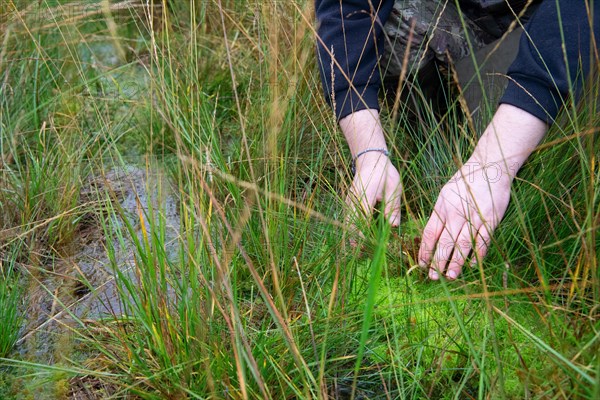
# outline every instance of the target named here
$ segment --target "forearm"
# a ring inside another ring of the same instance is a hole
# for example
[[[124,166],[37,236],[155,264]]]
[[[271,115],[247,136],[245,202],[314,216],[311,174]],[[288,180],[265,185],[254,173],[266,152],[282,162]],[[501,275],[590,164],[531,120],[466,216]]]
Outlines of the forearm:
[[[492,120],[484,132],[467,164],[476,169],[481,169],[484,173],[493,174],[493,178],[506,176],[512,180],[518,171],[543,138],[548,129],[548,124],[526,111],[508,104],[501,104]]]
[[[384,149],[387,150],[387,146],[379,116],[379,112],[375,109],[364,109],[353,113],[340,120],[339,124],[346,140],[353,158],[363,151],[370,148]],[[360,157],[357,161],[360,162]]]

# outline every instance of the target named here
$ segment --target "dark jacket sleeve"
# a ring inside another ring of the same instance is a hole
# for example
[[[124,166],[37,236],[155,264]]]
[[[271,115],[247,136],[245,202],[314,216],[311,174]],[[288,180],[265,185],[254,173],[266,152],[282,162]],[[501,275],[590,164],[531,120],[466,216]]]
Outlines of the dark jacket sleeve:
[[[381,82],[381,78],[378,66],[379,59],[383,53],[384,40],[383,27],[390,14],[394,0],[316,0],[317,38],[317,49],[321,78],[327,101],[333,107],[338,120],[353,112],[367,108],[379,109],[378,92]]]
[[[600,23],[597,22],[600,17],[600,1],[593,2],[593,14],[596,18],[591,29],[585,0],[545,0],[539,7],[525,28],[526,33],[522,34],[518,55],[508,71],[509,81],[508,86],[500,102],[513,105],[522,109],[548,123],[553,123],[561,107],[569,96],[579,97],[583,89],[584,78],[588,78],[593,61],[591,39],[593,33],[600,41]]]

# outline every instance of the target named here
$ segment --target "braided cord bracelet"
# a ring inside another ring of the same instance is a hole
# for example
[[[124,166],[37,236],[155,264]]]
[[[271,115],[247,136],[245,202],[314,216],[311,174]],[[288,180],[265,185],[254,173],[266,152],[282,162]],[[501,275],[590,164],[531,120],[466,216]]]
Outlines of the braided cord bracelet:
[[[356,171],[356,161],[358,158],[366,153],[371,152],[379,152],[383,154],[384,156],[389,157],[390,154],[388,150],[384,148],[368,148],[358,153],[352,160],[351,165],[351,169],[352,175],[355,175]]]

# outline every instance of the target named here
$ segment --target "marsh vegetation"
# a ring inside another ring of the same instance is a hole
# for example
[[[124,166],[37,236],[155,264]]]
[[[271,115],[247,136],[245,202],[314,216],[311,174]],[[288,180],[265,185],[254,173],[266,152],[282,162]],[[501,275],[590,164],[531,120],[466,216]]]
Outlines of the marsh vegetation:
[[[561,118],[517,177],[510,206],[484,261],[466,270],[457,282],[430,282],[413,267],[421,229],[441,187],[472,148],[491,110],[483,110],[475,121],[467,116],[450,88],[455,84],[450,75],[445,113],[438,113],[416,92],[410,106],[401,103],[394,121],[384,109],[384,123],[405,188],[401,228],[393,229],[379,216],[365,223],[358,247],[347,246],[352,231],[344,224],[344,194],[350,175],[347,150],[328,106],[324,103],[315,61],[312,1],[30,1],[8,0],[0,8],[0,399],[73,399],[332,398],[339,399],[600,398],[600,286],[598,269],[600,198],[598,85],[590,84],[582,101],[565,105]]]

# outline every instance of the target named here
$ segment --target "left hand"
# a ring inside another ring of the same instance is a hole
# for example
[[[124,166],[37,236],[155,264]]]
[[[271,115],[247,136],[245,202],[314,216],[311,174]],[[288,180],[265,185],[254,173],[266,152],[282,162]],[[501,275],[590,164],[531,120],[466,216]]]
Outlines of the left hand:
[[[501,104],[479,141],[471,157],[442,189],[434,207],[433,212],[424,230],[419,253],[419,264],[423,267],[429,266],[429,277],[434,280],[439,279],[441,274],[445,274],[447,279],[454,279],[458,277],[466,260],[470,256],[473,264],[485,256],[493,233],[505,214],[510,198],[511,184],[518,170],[546,133],[548,126],[544,121],[522,109],[508,104]]]
[[[471,255],[472,264],[484,257],[487,251],[492,234],[505,214],[510,198],[510,190],[512,179],[503,166],[496,163],[486,165],[472,160],[464,165],[441,190],[430,218],[424,229],[421,245],[419,251],[419,263],[421,267],[429,266],[429,278],[435,280],[445,273],[446,278],[452,280],[458,277],[467,258]]]

